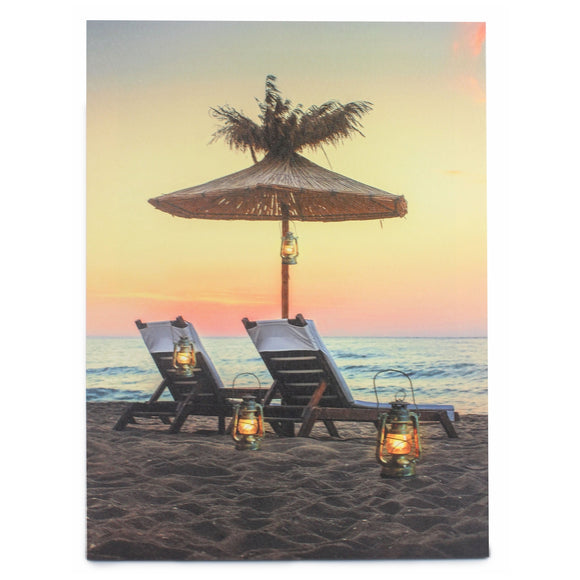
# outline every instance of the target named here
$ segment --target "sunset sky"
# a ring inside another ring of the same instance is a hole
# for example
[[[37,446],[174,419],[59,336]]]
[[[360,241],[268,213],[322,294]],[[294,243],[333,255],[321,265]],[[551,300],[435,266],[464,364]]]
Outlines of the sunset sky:
[[[208,144],[218,124],[208,113],[210,107],[228,104],[257,120],[256,98],[263,99],[266,74],[276,74],[283,96],[307,107],[333,98],[340,101],[369,100],[374,109],[363,118],[363,134],[317,153],[303,153],[317,164],[367,184],[406,197],[409,212],[406,218],[330,224],[293,222],[292,227],[301,247],[297,265],[290,268],[290,315],[300,312],[316,321],[322,335],[393,336],[485,336],[487,332],[486,297],[486,151],[485,25],[481,23],[149,22],[90,21],[87,28],[87,334],[92,335],[135,335],[134,319],[163,320],[182,314],[205,336],[244,335],[241,318],[275,318],[280,316],[280,224],[275,222],[217,221],[176,218],[153,208],[147,199],[214,179],[252,165],[250,154],[233,151],[223,142]]]

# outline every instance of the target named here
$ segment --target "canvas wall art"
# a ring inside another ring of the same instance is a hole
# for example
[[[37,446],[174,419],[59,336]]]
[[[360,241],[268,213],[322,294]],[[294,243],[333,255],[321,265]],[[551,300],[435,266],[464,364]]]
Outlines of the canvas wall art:
[[[486,111],[485,22],[87,21],[87,545],[89,561],[271,561],[477,559],[489,556],[488,536],[486,180]]]

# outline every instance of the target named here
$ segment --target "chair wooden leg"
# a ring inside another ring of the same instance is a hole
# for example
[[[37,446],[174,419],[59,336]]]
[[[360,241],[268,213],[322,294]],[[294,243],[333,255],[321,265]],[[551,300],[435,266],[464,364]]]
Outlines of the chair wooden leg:
[[[114,427],[114,430],[120,431],[124,430],[127,425],[130,421],[135,422],[132,415],[133,411],[133,407],[134,406],[130,405],[121,416],[118,420]]]
[[[277,381],[274,381],[261,403],[264,407],[270,404],[276,393],[278,385]]]
[[[443,411],[438,413],[439,420],[446,432],[449,438],[458,438],[458,435],[455,429],[453,424],[449,418],[447,412]]]
[[[327,430],[332,437],[340,438],[340,437],[339,433],[333,421],[329,420],[325,420],[323,421],[327,429]]]
[[[178,405],[176,415],[169,429],[169,433],[178,433],[183,425],[189,414],[190,408],[188,404],[188,399],[187,399]]]
[[[218,419],[218,433],[223,436],[226,432],[225,421],[225,416],[219,416]]]
[[[276,434],[281,437],[285,435],[284,431],[282,427],[281,422],[277,421],[268,421],[268,422]]]
[[[304,412],[302,419],[302,423],[297,435],[299,437],[308,437],[318,417],[317,407],[307,407]]]
[[[159,385],[148,401],[148,403],[152,403],[157,402],[167,386],[168,382],[167,378],[163,380]]]

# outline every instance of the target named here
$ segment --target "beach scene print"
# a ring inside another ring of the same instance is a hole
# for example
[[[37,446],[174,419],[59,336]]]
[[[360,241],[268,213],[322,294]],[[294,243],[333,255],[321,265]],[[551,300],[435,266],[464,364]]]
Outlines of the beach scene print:
[[[87,492],[86,557],[94,561],[268,561],[481,559],[489,556],[487,345],[485,24],[481,22],[278,22],[96,21],[87,22],[87,279],[86,324]]]

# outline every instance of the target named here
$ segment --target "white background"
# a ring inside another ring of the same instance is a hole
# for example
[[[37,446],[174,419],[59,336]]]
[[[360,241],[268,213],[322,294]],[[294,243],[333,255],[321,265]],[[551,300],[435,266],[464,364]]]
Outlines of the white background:
[[[294,1],[275,8],[268,2],[227,2],[204,9],[192,2],[70,1],[15,3],[5,10],[0,37],[2,61],[2,203],[3,309],[4,368],[2,425],[3,449],[2,569],[12,578],[34,578],[48,574],[126,578],[128,573],[147,578],[167,573],[236,574],[276,574],[280,579],[328,568],[339,578],[354,573],[374,574],[415,573],[444,578],[507,578],[568,571],[575,561],[578,510],[573,423],[577,400],[578,262],[578,112],[576,16],[572,3],[556,0],[544,5],[512,1],[405,2],[379,9],[376,2],[344,3]],[[437,562],[383,562],[250,564],[90,563],[84,559],[85,535],[84,506],[84,333],[85,21],[89,19],[203,19],[487,21],[489,292],[491,557],[483,561]]]

